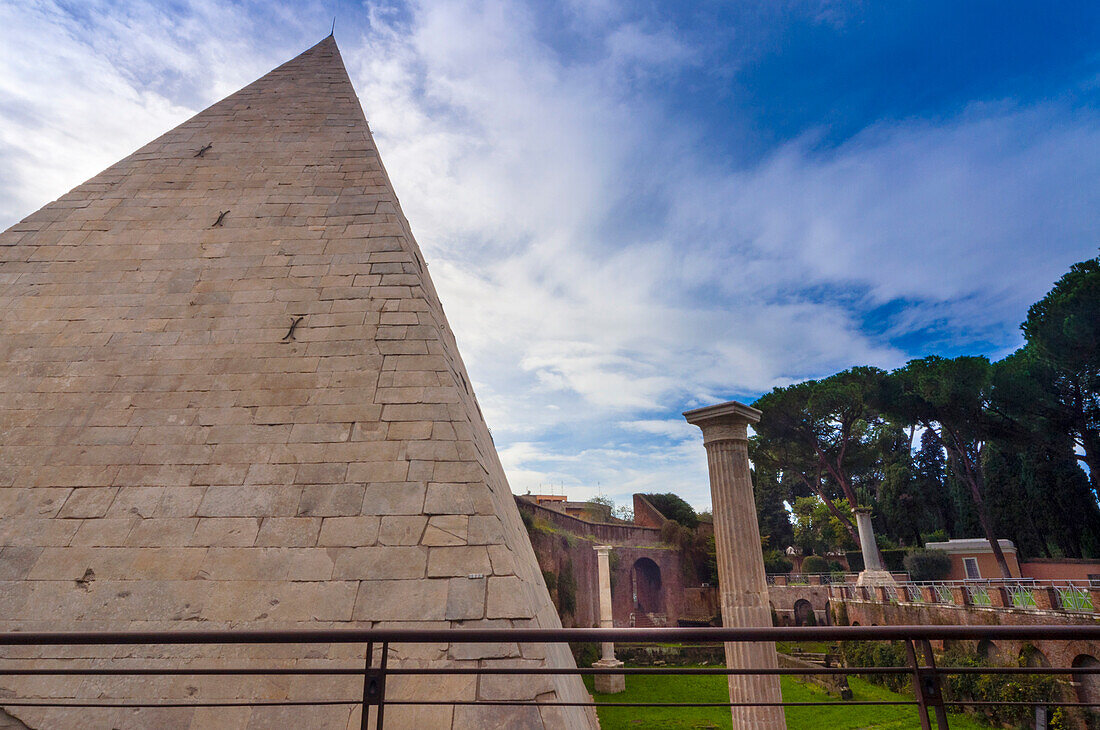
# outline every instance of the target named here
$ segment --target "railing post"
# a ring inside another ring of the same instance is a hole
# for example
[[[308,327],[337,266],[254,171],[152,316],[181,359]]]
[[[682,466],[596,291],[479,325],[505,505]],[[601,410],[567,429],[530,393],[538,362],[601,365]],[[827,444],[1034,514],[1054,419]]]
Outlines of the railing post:
[[[368,642],[364,670],[363,695],[361,717],[361,730],[368,730],[369,710],[372,705],[377,707],[375,730],[382,730],[383,724],[386,672],[388,657],[388,643],[382,642],[380,666],[376,668],[372,667],[374,642]]]
[[[933,604],[938,603],[938,596],[934,586],[927,585],[920,587],[922,601],[926,603]]]
[[[1032,593],[1036,603],[1036,608],[1040,610],[1057,610],[1059,606],[1055,588],[1048,586],[1037,586]]]
[[[876,586],[872,588],[874,595],[874,601],[881,603],[889,603],[890,599],[885,586]]]
[[[955,605],[962,607],[969,605],[970,603],[968,592],[965,586],[960,586],[956,585],[950,587],[950,589]]]
[[[947,715],[944,705],[940,681],[930,642],[921,639],[921,647],[926,665],[922,666],[918,657],[912,640],[906,640],[905,644],[908,659],[913,672],[912,684],[915,698],[918,704],[918,712],[922,730],[932,730],[929,709],[934,711],[938,730],[949,730]]]
[[[1100,586],[1090,585],[1088,589],[1090,594],[1092,604],[1094,613],[1100,613]]]
[[[990,585],[987,589],[991,604],[991,607],[1003,608],[1012,606],[1012,604],[1005,587],[996,585]]]

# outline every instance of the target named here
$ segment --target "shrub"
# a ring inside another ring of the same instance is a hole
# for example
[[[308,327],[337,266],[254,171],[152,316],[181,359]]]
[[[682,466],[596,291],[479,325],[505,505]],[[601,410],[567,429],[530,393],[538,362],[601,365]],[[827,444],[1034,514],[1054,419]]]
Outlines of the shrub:
[[[676,521],[687,528],[694,529],[698,523],[698,517],[692,507],[680,497],[672,493],[659,494],[655,493],[642,495],[651,505],[661,512],[665,518]]]
[[[589,667],[601,657],[596,645],[591,643],[570,643],[569,645],[574,657],[576,663],[578,667]]]
[[[923,543],[936,542],[946,542],[949,538],[947,533],[943,528],[928,533],[922,534],[921,539]]]
[[[805,558],[802,563],[801,573],[824,573],[829,572],[829,562],[824,558],[816,555],[812,555]]]
[[[945,579],[950,573],[952,564],[950,556],[945,551],[921,548],[914,548],[904,557],[903,564],[905,569],[914,581],[933,581]]]
[[[1063,693],[1058,678],[1048,675],[1002,675],[944,674],[944,694],[946,699],[983,702],[1000,701],[1023,703],[1027,705],[1056,704]],[[1028,720],[1032,708],[1026,706],[991,706],[984,709],[984,715],[996,725],[1023,726]],[[951,667],[985,667],[998,666],[993,662],[956,649],[944,653],[941,665]]]
[[[847,641],[840,644],[841,655],[846,667],[904,667],[908,665],[908,659],[903,642]],[[864,677],[867,681],[885,686],[897,692],[906,692],[910,685],[909,674],[877,674]]]
[[[775,550],[770,550],[763,553],[764,565],[766,573],[784,574],[790,573],[793,568],[793,564],[781,551]]]
[[[904,559],[910,550],[907,549],[886,549],[880,551],[884,564],[886,570],[892,572],[900,572],[905,570],[904,563]],[[864,562],[860,551],[847,551],[846,555],[850,568],[854,572],[858,572],[864,570]]]
[[[572,561],[568,559],[563,566],[557,581],[557,593],[559,601],[558,607],[561,615],[575,615],[576,609],[576,594],[577,586],[576,579],[574,574]]]

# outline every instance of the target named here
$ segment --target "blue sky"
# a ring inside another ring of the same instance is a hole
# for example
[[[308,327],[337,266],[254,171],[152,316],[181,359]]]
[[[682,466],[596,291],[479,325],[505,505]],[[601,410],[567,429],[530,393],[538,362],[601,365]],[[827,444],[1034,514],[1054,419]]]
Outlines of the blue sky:
[[[733,398],[748,401],[772,387],[866,363],[888,368],[929,353],[1003,355],[1018,346],[1022,316],[1072,263],[1096,255],[1100,229],[1100,5],[1084,2],[756,2],[646,3],[440,0],[432,3],[276,2],[39,2],[0,2],[0,226],[6,227],[154,137],[320,40],[337,14],[337,39],[401,201],[431,267],[515,492],[561,486],[578,499],[601,492],[624,502],[632,491],[676,491],[701,508],[709,502],[701,438],[678,414],[686,408]]]

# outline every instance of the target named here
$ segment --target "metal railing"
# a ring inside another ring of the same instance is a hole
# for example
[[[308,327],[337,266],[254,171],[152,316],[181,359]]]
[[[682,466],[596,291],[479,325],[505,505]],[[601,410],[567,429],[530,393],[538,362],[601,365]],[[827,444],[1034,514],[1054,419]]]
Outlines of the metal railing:
[[[222,699],[148,697],[113,699],[100,691],[95,697],[28,697],[6,693],[0,706],[12,708],[98,708],[305,707],[342,706],[362,708],[361,728],[383,728],[386,707],[434,705],[483,705],[553,707],[627,707],[631,708],[780,706],[784,707],[834,705],[834,701],[777,702],[601,702],[459,699],[447,697],[387,697],[387,680],[398,676],[501,675],[729,675],[904,675],[910,680],[913,700],[849,701],[850,705],[899,705],[916,707],[923,730],[949,729],[946,707],[1100,707],[1100,703],[1053,698],[1040,701],[981,701],[944,697],[943,679],[951,675],[1042,675],[1069,676],[1080,682],[1100,673],[1100,665],[1067,667],[938,666],[931,642],[995,640],[1030,642],[1100,642],[1100,626],[882,626],[730,628],[564,629],[337,629],[329,630],[0,633],[0,646],[16,652],[15,647],[166,646],[224,646],[226,655],[239,656],[241,652],[228,647],[282,645],[364,645],[362,662],[356,666],[335,665],[300,667],[270,666],[125,666],[125,661],[97,659],[92,666],[73,666],[73,657],[35,658],[32,666],[15,656],[0,659],[0,678],[37,677],[71,678],[78,688],[87,677],[274,676],[361,676],[362,689],[353,696]],[[907,660],[904,666],[844,667],[636,667],[462,666],[389,664],[391,644],[599,643],[610,642],[646,643],[799,642],[887,641],[903,643]],[[150,687],[143,679],[131,685],[134,690]]]
[[[834,572],[808,573],[770,573],[766,575],[767,585],[784,586],[835,585],[854,584],[858,579],[860,573],[854,572],[832,571]],[[908,580],[909,574],[905,572],[893,572],[892,575],[901,582]]]
[[[912,603],[964,606],[994,609],[1009,609],[1039,611],[1061,611],[1073,613],[1100,613],[1100,587],[1085,581],[1059,581],[1028,579],[984,579],[970,580],[918,582],[899,582],[895,585],[874,587],[829,586],[830,596],[848,600],[866,600],[891,603],[901,601]]]

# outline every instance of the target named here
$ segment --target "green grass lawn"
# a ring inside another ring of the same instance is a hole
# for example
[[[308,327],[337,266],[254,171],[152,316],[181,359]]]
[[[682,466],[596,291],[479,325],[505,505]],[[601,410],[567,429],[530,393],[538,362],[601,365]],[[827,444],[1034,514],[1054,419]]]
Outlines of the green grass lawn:
[[[907,730],[920,728],[916,707],[890,706],[880,707],[854,706],[835,699],[813,685],[803,684],[789,677],[782,677],[783,700],[792,702],[825,701],[836,704],[831,706],[785,708],[788,730],[852,730],[866,728],[881,730]],[[627,676],[627,691],[616,695],[594,695],[596,702],[717,702],[728,701],[726,678],[718,675],[696,676],[635,676]],[[731,714],[727,708],[618,708],[607,707],[597,709],[602,730],[650,728],[667,729],[731,728]],[[913,699],[854,677],[849,680],[856,701],[882,700],[889,701],[903,701]],[[950,718],[951,730],[989,730],[989,726],[968,717],[954,714]],[[585,684],[592,691],[591,676],[585,676]]]

